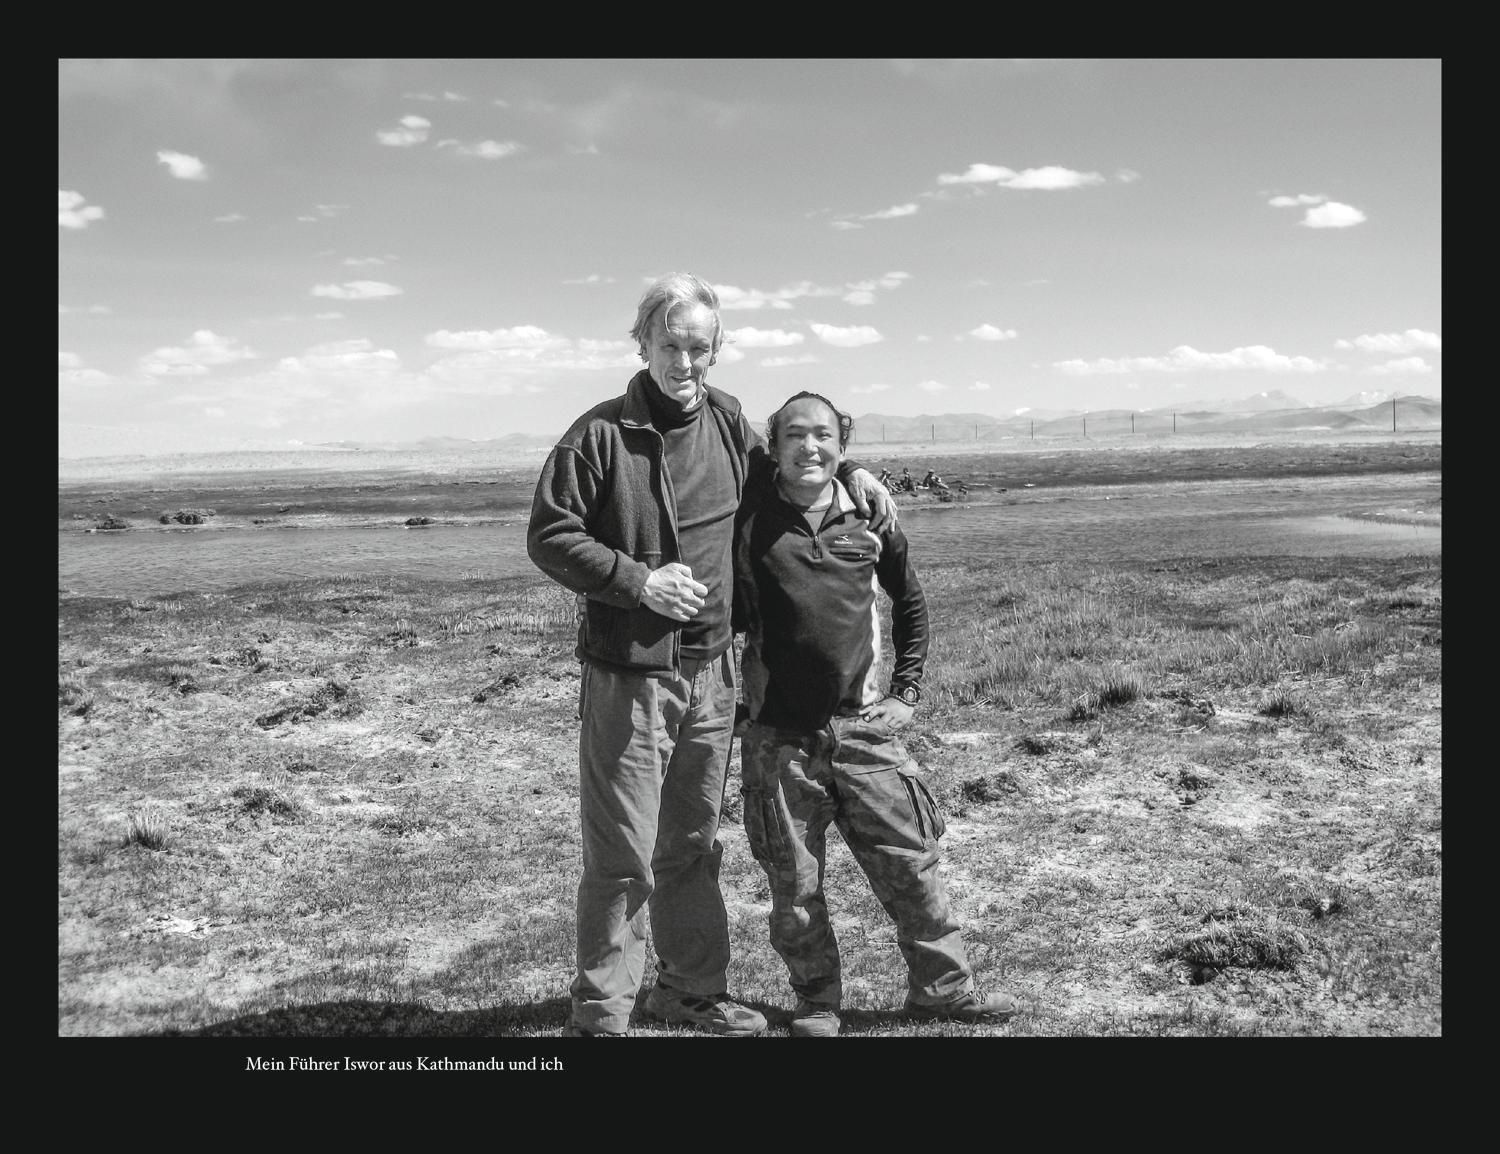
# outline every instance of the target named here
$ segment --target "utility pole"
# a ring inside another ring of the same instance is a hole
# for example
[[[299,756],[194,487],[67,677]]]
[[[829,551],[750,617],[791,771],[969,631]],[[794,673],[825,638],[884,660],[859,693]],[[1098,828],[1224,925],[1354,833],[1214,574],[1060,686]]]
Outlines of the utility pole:
[[[1082,420],[1082,434],[1085,439],[1087,438],[1086,421],[1086,416]]]
[[[1394,394],[1391,401],[1392,413],[1392,427],[1393,433],[1396,432],[1396,400]]]
[[[1176,426],[1177,416],[1176,412],[1174,410],[1173,417],[1173,429],[1174,435],[1177,430]]]
[[[1131,418],[1131,426],[1132,436],[1135,432],[1135,415],[1132,411]]]

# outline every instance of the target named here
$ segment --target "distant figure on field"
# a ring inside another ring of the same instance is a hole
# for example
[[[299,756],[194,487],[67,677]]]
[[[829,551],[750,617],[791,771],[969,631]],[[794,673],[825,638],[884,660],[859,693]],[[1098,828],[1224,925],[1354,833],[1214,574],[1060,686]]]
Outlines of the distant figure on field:
[[[840,1032],[841,961],[824,894],[826,830],[834,823],[896,925],[897,941],[909,972],[905,1011],[913,1017],[989,1023],[1006,1021],[1018,1010],[1015,997],[979,991],[938,870],[943,820],[918,766],[895,732],[907,725],[918,702],[929,641],[927,606],[899,524],[878,529],[861,514],[837,477],[853,421],[820,394],[794,395],[770,419],[766,433],[776,467],[775,488],[747,495],[736,532],[735,624],[747,631],[742,666],[746,720],[740,728],[746,836],[771,890],[770,940],[786,964],[797,1002],[790,1030],[795,1037],[832,1037]],[[894,666],[888,690],[876,680],[882,647],[875,584],[890,596]]]

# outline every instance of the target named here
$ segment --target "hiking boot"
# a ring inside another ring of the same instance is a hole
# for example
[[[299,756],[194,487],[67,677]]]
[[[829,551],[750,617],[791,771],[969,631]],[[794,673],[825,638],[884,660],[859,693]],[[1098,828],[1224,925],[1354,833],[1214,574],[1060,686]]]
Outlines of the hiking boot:
[[[570,1023],[560,1031],[559,1037],[608,1037],[615,1038],[628,1036],[628,1031],[610,1031],[589,1029]]]
[[[833,1037],[838,1035],[841,1024],[837,1010],[831,1006],[800,999],[794,1012],[790,1027],[790,1036],[795,1037]]]
[[[648,995],[643,1008],[646,1016],[673,1024],[685,1025],[720,1036],[733,1037],[757,1037],[765,1031],[767,1024],[763,1015],[738,1003],[723,992],[710,996],[681,993],[657,985]]]
[[[936,1005],[915,1003],[909,997],[905,1005],[905,1012],[912,1017],[927,1020],[949,1020],[973,1024],[991,1024],[1005,1022],[1019,1010],[1019,1002],[1011,995],[1000,993],[985,994],[976,988],[954,1000]]]

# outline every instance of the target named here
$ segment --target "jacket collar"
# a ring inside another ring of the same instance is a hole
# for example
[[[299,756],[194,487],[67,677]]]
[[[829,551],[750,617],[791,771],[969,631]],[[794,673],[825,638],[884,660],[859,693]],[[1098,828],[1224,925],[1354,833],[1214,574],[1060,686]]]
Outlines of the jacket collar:
[[[627,387],[621,417],[622,423],[629,426],[655,428],[645,390],[657,388],[647,369],[641,369],[630,381]],[[737,399],[711,385],[706,387],[706,404],[723,411],[732,418],[738,417],[741,405]]]

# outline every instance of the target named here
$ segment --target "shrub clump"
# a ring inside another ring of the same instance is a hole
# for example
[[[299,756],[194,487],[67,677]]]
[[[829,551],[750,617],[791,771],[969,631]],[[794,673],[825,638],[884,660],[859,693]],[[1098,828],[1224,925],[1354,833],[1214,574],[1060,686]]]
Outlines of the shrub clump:
[[[163,524],[170,524],[174,523],[190,525],[203,524],[210,517],[215,516],[215,509],[180,509],[174,512],[161,514],[158,521]]]

